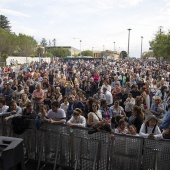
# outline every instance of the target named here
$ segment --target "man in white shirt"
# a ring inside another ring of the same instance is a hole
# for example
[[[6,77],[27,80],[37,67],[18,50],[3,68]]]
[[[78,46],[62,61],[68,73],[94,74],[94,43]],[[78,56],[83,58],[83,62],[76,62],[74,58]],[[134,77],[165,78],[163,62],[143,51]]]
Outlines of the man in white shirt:
[[[131,92],[130,94],[129,92],[128,97],[124,103],[125,107],[126,116],[129,118],[132,114],[132,109],[135,104],[135,99],[133,98]]]
[[[113,97],[110,91],[107,90],[107,87],[104,86],[103,89],[103,93],[105,96],[108,106],[111,106],[113,103]]]
[[[62,124],[66,122],[66,115],[64,110],[60,108],[60,104],[56,101],[55,101],[51,104],[51,108],[53,108],[49,110],[46,116],[48,117],[46,118],[49,118],[51,123],[57,123]]]

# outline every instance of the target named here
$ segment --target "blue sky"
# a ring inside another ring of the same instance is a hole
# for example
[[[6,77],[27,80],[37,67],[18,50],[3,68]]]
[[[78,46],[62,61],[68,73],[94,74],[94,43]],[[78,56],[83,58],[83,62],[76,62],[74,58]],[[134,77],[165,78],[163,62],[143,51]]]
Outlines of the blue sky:
[[[12,31],[16,33],[23,33],[29,35],[34,36],[38,43],[44,38],[49,41],[50,40],[56,39],[56,45],[69,45],[79,49],[80,45],[79,40],[82,39],[81,48],[83,50],[92,50],[92,46],[94,50],[103,50],[103,44],[105,49],[106,50],[113,50],[115,41],[116,50],[127,50],[128,44],[128,28],[132,29],[130,33],[130,56],[135,57],[140,57],[141,40],[141,36],[143,36],[143,51],[147,51],[149,48],[149,41],[154,38],[154,36],[157,31],[159,26],[163,26],[163,29],[166,33],[170,28],[170,0],[0,0],[0,14],[7,16],[11,23]],[[72,39],[77,38],[79,39]]]

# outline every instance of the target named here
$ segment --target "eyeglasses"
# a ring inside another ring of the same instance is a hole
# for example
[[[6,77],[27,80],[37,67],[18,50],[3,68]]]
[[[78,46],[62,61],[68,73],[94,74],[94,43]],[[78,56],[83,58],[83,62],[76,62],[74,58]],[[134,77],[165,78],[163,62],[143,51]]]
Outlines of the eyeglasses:
[[[92,105],[92,107],[96,107],[98,105]]]

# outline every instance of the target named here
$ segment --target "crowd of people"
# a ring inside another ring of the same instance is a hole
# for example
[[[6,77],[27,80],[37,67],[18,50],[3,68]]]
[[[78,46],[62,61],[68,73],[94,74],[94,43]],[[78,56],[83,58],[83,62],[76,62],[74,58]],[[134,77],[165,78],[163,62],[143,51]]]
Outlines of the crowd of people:
[[[4,125],[11,125],[14,130],[17,123],[21,125],[20,119],[33,119],[37,128],[44,122],[60,124],[66,124],[71,127],[76,126],[87,127],[99,130],[104,130],[116,133],[138,136],[155,139],[170,138],[170,64],[165,62],[161,63],[156,61],[142,60],[101,60],[97,59],[91,60],[70,60],[66,61],[62,60],[53,61],[49,63],[43,61],[20,65],[12,63],[10,66],[0,68],[0,111]]]

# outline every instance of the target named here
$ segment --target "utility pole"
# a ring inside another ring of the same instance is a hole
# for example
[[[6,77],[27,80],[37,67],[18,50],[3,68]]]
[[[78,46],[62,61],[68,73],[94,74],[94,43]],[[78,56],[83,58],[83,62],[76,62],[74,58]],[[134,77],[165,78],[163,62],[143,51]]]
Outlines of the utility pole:
[[[128,58],[129,56],[129,51],[130,39],[130,31],[133,30],[129,28],[128,30],[127,28],[128,32]]]
[[[141,59],[143,59],[142,54],[142,50],[143,40],[143,36],[141,36]]]

